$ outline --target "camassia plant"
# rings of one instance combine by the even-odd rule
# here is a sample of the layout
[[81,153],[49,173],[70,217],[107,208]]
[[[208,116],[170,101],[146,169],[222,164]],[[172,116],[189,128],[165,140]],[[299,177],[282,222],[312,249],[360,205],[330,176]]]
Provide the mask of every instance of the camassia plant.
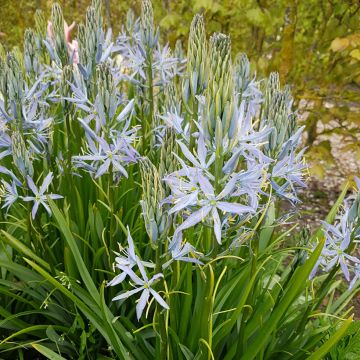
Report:
[[[352,320],[350,302],[359,289],[360,260],[351,255],[360,237],[360,194],[347,195],[348,184],[319,230],[313,234],[297,230],[298,188],[306,186],[303,150],[298,147],[303,128],[298,128],[289,87],[281,87],[278,74],[273,72],[268,79],[258,81],[252,74],[247,57],[242,54],[232,58],[230,37],[219,32],[207,37],[203,17],[197,14],[191,22],[186,60],[179,42],[174,50],[159,43],[159,29],[154,25],[152,5],[149,0],[143,0],[139,19],[130,11],[120,34],[114,39],[110,30],[104,31],[100,1],[94,0],[86,13],[85,23],[78,25],[76,38],[70,36],[74,26],[65,23],[60,6],[54,3],[48,26],[41,11],[36,13],[36,28],[25,31],[24,51],[0,52],[0,159],[1,193],[0,270],[0,357],[6,359],[34,359],[43,356],[50,359],[322,359],[344,335]],[[286,211],[281,211],[280,202],[290,203]],[[350,284],[345,286],[339,271]]]

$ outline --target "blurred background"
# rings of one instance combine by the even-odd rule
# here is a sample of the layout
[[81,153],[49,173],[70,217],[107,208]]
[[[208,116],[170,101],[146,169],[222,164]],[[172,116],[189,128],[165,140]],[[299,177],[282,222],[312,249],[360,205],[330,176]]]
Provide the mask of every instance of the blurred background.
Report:
[[[302,197],[309,198],[305,204],[316,214],[315,220],[322,217],[332,203],[345,179],[360,172],[360,0],[160,0],[153,0],[155,18],[161,29],[161,35],[174,46],[176,39],[181,39],[186,50],[186,41],[192,17],[197,12],[201,12],[205,15],[208,35],[217,30],[231,35],[234,55],[238,52],[245,52],[251,61],[258,78],[275,70],[279,71],[283,83],[291,84],[299,113],[299,121],[306,126],[304,144],[308,147],[307,156],[310,174],[309,189]],[[34,12],[39,8],[49,15],[53,1],[45,0],[1,0],[0,41],[7,49],[17,46],[22,47],[24,29],[34,26]],[[114,0],[103,0],[106,21],[116,36],[124,23],[129,6],[139,15],[140,3],[136,1]],[[67,23],[84,21],[86,7],[90,4],[90,0],[62,0],[61,3]],[[306,221],[315,221],[313,216]]]

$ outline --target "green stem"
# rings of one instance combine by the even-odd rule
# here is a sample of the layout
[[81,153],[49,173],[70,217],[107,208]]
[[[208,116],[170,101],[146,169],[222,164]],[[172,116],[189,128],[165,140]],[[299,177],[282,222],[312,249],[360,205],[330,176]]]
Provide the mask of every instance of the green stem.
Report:
[[192,97],[192,109],[193,113],[191,118],[190,127],[190,151],[194,151],[193,150],[195,146],[195,139],[193,135],[196,131],[196,126],[195,121],[199,120],[198,119],[198,102],[196,98],[194,97]]
[[187,263],[184,270],[185,274],[185,285],[183,290],[186,294],[181,303],[181,309],[182,313],[181,320],[179,326],[179,338],[182,343],[185,343],[185,341],[189,327],[189,322],[190,314],[192,311],[193,295],[192,272],[192,265],[189,263]]
[[[241,315],[241,320],[239,336],[239,340],[237,344],[236,358],[239,358],[246,352],[247,344],[245,340],[245,332],[246,322],[248,321],[247,308],[245,308]],[[256,238],[252,243],[253,247],[250,249],[251,267],[250,274],[249,278],[251,279],[257,271],[257,260],[259,249],[259,243]],[[254,299],[255,287],[253,286],[250,291],[248,298],[248,302],[251,304],[255,303],[256,299]]]
[[[212,320],[213,302],[214,280],[214,274],[211,264],[204,269],[206,279],[205,280],[205,296],[203,304],[203,310],[201,314],[200,324],[200,338],[204,339],[208,344],[211,350],[212,344]],[[209,350],[207,352],[207,356],[204,357],[204,359],[211,360],[211,354]]]
[[[110,213],[109,236],[109,240],[110,250],[114,250],[116,246],[116,239],[114,227],[115,200],[114,191],[113,169],[112,163],[109,168],[109,172],[108,191],[108,197],[109,201]],[[112,258],[115,256],[112,251],[110,253],[111,255],[109,259],[110,265],[111,265],[114,259]]]
[[[158,321],[159,333],[156,340],[156,348],[157,358],[163,360],[168,360],[168,344],[167,339],[166,318],[166,314],[164,310],[158,305],[156,307],[155,319],[159,320]],[[158,245],[156,249],[156,255],[155,253],[156,258],[155,273],[157,274],[162,272],[162,247],[163,243],[161,237],[158,241]],[[160,282],[157,287],[158,287],[158,291],[164,290],[164,286],[161,286],[162,282]]]
[[148,49],[147,56],[147,85],[148,89],[147,100],[149,104],[149,113],[148,117],[143,117],[142,123],[143,135],[143,154],[148,150],[149,144],[150,132],[154,127],[154,102],[153,83],[152,60],[152,56],[151,49]]
[[70,122],[70,115],[68,111],[67,106],[64,106],[63,110],[64,110],[65,123],[66,129],[66,140],[65,140],[67,144],[66,143],[67,151],[67,166],[69,170],[69,173],[71,173],[71,150],[72,134]]
[[309,316],[313,310],[318,308],[321,304],[323,300],[327,293],[327,288],[330,283],[332,279],[335,275],[338,269],[338,266],[335,266],[328,275],[320,287],[316,294],[315,300],[317,298],[317,302],[312,307],[310,302],[310,304],[308,304],[301,321],[298,326],[289,340],[292,341],[297,335],[302,333],[304,330],[306,326]]

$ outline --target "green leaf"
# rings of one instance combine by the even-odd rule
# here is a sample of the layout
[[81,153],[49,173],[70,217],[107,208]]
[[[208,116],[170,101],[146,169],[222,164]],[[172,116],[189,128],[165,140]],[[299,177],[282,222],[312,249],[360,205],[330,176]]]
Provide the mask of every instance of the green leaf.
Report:
[[324,357],[339,340],[343,337],[351,323],[352,323],[353,316],[351,316],[343,322],[343,323],[335,333],[318,349],[309,357],[306,359],[311,360],[319,360],[324,359]]
[[2,238],[12,247],[18,251],[26,257],[33,259],[35,261],[42,266],[48,270],[50,270],[50,265],[45,261],[36,255],[34,252],[21,242],[15,238],[7,232],[3,230],[1,230],[1,234],[4,236]]
[[58,225],[59,229],[63,234],[68,245],[75,259],[76,264],[82,279],[88,291],[98,304],[100,300],[100,296],[97,288],[94,283],[92,278],[83,260],[74,238],[70,230],[70,228],[64,217],[52,199],[48,199],[53,215]]
[[320,255],[324,244],[324,239],[321,241],[305,264],[297,268],[288,284],[287,288],[282,298],[278,304],[274,309],[268,320],[263,325],[244,355],[241,359],[244,360],[253,360],[259,352],[265,347],[277,325],[294,300],[296,300],[300,293],[307,284],[308,278]]
[[105,321],[105,326],[107,330],[107,332],[112,343],[115,348],[113,349],[119,354],[123,353],[126,351],[118,337],[114,329],[112,322],[113,316],[110,317],[110,315],[105,303],[104,294],[104,282],[101,286],[100,293],[100,306],[103,317]]
[[66,360],[65,358],[60,355],[56,353],[52,350],[42,345],[38,344],[32,344],[32,347],[37,350],[37,351],[43,355],[48,359],[53,360]]
[[246,12],[246,16],[250,24],[260,27],[264,27],[266,22],[266,17],[262,10],[259,8],[252,8]]
[[350,43],[349,39],[345,38],[335,38],[331,43],[331,50],[335,52],[339,52],[343,51],[348,47]]
[[[145,357],[133,343],[131,338],[122,326],[118,332],[124,342],[127,346],[128,350],[124,348],[121,342],[117,337],[116,341],[120,343],[113,343],[113,338],[111,333],[109,337],[109,331],[107,325],[104,324],[104,319],[101,315],[101,310],[99,309],[100,299],[99,302],[95,302],[91,295],[86,296],[88,302],[91,301],[88,307],[84,302],[84,301],[75,295],[44,270],[35,263],[28,259],[24,259],[28,264],[49,282],[58,289],[76,305],[80,310],[104,337],[110,346],[115,350],[121,348],[121,352],[116,354],[122,359],[133,359],[130,355],[130,351],[135,355],[137,359],[141,360]],[[110,310],[106,307],[104,311],[110,312]],[[105,307],[104,302],[101,306]],[[106,319],[109,319],[108,314]]]
[[179,343],[178,345],[180,349],[186,360],[193,360],[194,358],[194,356],[192,352],[184,345]]
[[351,51],[350,54],[351,57],[355,58],[355,59],[360,61],[360,49],[355,49]]
[[[0,345],[7,342],[9,340],[20,335],[26,334],[29,333],[36,332],[40,330],[46,330],[48,327],[48,325],[34,325],[20,330],[12,334],[4,339],[0,342]],[[67,328],[63,326],[54,326],[54,328],[56,328],[62,331],[67,331]]]
[[[332,207],[325,219],[326,223],[332,223],[334,220],[339,208],[343,202],[348,190],[349,186],[349,182],[347,182],[344,187],[342,191],[334,205]],[[312,236],[308,243],[311,243],[319,239],[323,236],[323,231],[321,226]]]

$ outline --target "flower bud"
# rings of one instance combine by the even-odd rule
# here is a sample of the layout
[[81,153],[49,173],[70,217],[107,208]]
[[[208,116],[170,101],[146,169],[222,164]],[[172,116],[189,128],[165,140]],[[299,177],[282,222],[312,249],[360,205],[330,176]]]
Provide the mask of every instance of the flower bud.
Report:
[[246,54],[242,53],[237,55],[234,66],[235,92],[240,95],[239,96],[239,100],[241,101],[242,95],[246,89],[250,82],[250,63]]
[[176,133],[173,128],[167,127],[164,135],[160,150],[160,158],[159,171],[160,179],[162,180],[164,176],[165,176],[177,170],[178,159],[177,161],[174,154],[176,154],[178,146],[176,140]]
[[8,99],[12,102],[17,103],[21,102],[22,96],[23,98],[24,86],[23,74],[21,68],[21,67],[14,53],[10,53],[7,55],[6,70],[6,91]]
[[145,227],[152,244],[155,244],[157,241],[165,239],[170,226],[169,216],[163,210],[161,202],[164,198],[165,194],[160,178],[159,173],[155,167],[147,157],[140,162],[141,177],[142,181],[143,195],[141,203],[142,209],[142,213],[145,223]]
[[129,33],[133,33],[132,32],[134,28],[135,20],[135,16],[134,12],[131,8],[127,11],[126,20],[126,28]]
[[206,104],[205,113],[207,121],[207,127],[210,137],[213,138],[216,127],[216,123],[218,118],[221,120],[222,128],[222,135],[227,135],[230,128],[230,125],[233,120],[234,110],[233,87],[231,57],[231,42],[229,36],[220,33],[216,33],[210,37],[210,44],[209,53],[211,57],[209,73],[209,81],[206,93]]
[[115,111],[115,100],[116,94],[115,96],[116,88],[114,82],[114,78],[109,63],[102,63],[96,66],[96,81],[99,99],[103,106],[105,114],[108,114],[110,119],[112,119],[114,115]]
[[92,1],[93,6],[88,7],[86,13],[86,20],[85,25],[80,25],[78,30],[79,50],[79,54],[80,62],[86,69],[91,75],[94,67],[99,61],[99,57],[101,56],[101,50],[102,24],[101,7],[99,1]]
[[1,93],[2,97],[5,97],[6,93],[6,56],[5,51],[2,45],[0,43],[0,95]]
[[191,94],[193,96],[202,94],[206,87],[208,79],[208,63],[207,44],[206,37],[204,20],[202,15],[196,14],[191,23],[188,46],[187,63],[187,68],[186,72]]
[[102,0],[92,0],[91,5],[92,9],[93,7],[95,11],[95,15],[96,23],[97,28],[102,28],[103,24],[102,13]]
[[36,36],[37,36],[42,39],[46,37],[46,23],[43,11],[39,9],[37,9],[35,13],[35,30]]
[[78,26],[77,31],[77,38],[79,45],[78,54],[79,52],[79,60],[80,64],[86,65],[87,63],[86,43],[86,28],[84,24],[82,23],[81,22]]
[[146,47],[150,48],[154,48],[156,46],[158,35],[158,33],[155,34],[154,29],[154,20],[153,9],[152,4],[150,0],[143,0],[141,4],[141,32],[142,40]]
[[62,98],[71,97],[72,93],[71,89],[70,84],[73,83],[73,69],[71,65],[65,65],[62,70],[60,85],[60,92],[62,99],[62,101],[63,105],[66,101]]
[[38,73],[40,69],[40,65],[38,55],[38,50],[36,42],[36,37],[34,31],[31,29],[27,29],[25,30],[24,39],[24,59],[25,69],[28,74],[32,73],[36,74]]
[[274,158],[279,154],[282,149],[284,142],[285,144],[296,131],[296,116],[292,111],[292,107],[293,99],[291,95],[289,87],[285,87],[284,90],[281,90],[279,77],[278,73],[271,73],[268,81],[266,85],[264,103],[262,108],[261,121],[261,127],[267,126],[272,127],[273,131],[269,134],[268,143],[263,147],[266,154]]
[[163,111],[164,113],[168,113],[168,112],[172,113],[177,112],[175,113],[180,113],[180,108],[179,97],[177,94],[177,90],[175,84],[172,82],[170,82],[164,86],[164,98]]
[[180,60],[183,60],[185,58],[184,51],[182,44],[182,41],[179,39],[178,39],[175,44],[174,55],[174,57]]
[[42,11],[38,9],[35,13],[35,36],[36,46],[38,50],[44,49],[43,40],[47,38],[46,37],[47,26],[43,11]]
[[28,175],[32,177],[34,172],[34,171],[30,157],[30,153],[26,146],[25,142],[21,135],[18,131],[14,131],[11,138],[12,142],[12,154],[14,163],[22,176],[25,178]]
[[55,52],[61,63],[63,66],[69,62],[69,58],[65,36],[64,31],[64,19],[61,7],[58,3],[54,3],[52,7],[51,18],[53,42]]

